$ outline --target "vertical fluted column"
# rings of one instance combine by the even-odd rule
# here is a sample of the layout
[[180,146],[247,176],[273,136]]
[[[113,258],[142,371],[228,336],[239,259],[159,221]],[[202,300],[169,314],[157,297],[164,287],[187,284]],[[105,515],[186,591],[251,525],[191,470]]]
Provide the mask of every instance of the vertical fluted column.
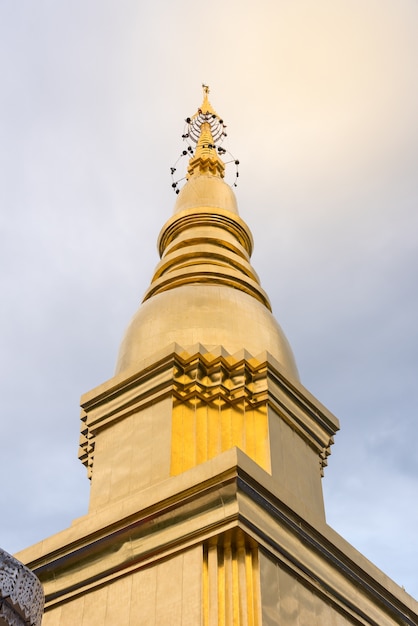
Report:
[[261,626],[260,594],[259,565],[258,546],[239,529],[235,529],[209,541],[204,550],[203,587],[203,600],[204,626]]

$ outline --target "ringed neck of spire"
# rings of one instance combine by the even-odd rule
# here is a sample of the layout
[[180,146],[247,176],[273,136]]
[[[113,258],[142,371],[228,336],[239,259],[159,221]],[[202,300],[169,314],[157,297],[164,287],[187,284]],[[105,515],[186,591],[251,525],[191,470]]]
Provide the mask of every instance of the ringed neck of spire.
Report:
[[203,103],[193,118],[188,118],[188,122],[198,138],[194,154],[189,162],[187,181],[178,195],[173,215],[164,226],[160,234],[158,244],[161,260],[156,269],[149,288],[144,297],[144,301],[165,291],[191,285],[230,287],[250,295],[271,311],[271,306],[267,295],[261,287],[259,279],[250,262],[253,245],[252,236],[248,227],[239,216],[234,191],[223,181],[225,166],[219,156],[215,137],[217,133],[214,118],[223,123],[210,104],[205,90]]

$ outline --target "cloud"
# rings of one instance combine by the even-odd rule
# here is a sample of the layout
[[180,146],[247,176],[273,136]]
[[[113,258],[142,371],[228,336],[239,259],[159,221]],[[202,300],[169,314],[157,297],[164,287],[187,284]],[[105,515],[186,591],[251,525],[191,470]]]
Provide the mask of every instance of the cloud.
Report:
[[210,7],[189,1],[142,3],[126,0],[117,4],[77,0],[70,3],[41,1],[24,9],[18,2],[0,6],[0,63],[3,85],[0,107],[0,259],[4,299],[1,308],[2,440],[8,442],[1,461],[8,514],[1,524],[2,547],[12,552],[60,530],[88,509],[88,482],[77,458],[79,395],[112,376],[120,339],[147,286],[157,261],[156,238],[175,201],[168,170],[180,152],[184,118],[194,112],[201,101],[200,83],[210,83],[212,104],[228,123],[228,146],[241,163],[237,195],[241,214],[251,227],[255,241],[253,263],[293,347],[304,384],[342,420],[324,482],[328,521],[416,596],[415,549],[417,474],[414,446],[417,437],[416,378],[418,362],[416,274],[417,250],[418,79],[416,74],[418,7],[412,0],[311,1],[212,2]]

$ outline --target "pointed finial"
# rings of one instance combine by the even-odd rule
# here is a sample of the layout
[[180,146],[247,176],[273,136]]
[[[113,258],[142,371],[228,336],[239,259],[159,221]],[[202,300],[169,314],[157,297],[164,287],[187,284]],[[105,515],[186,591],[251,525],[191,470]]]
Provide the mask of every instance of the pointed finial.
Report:
[[[225,174],[225,165],[220,156],[228,153],[232,159],[226,163],[233,162],[237,168],[239,163],[226,149],[221,146],[223,139],[227,136],[225,124],[210,103],[208,98],[210,90],[208,85],[202,82],[203,100],[201,105],[193,116],[186,118],[186,127],[182,138],[189,144],[186,150],[182,151],[179,159],[183,156],[189,156],[190,158],[186,176],[186,180],[193,176],[208,174],[222,178]],[[172,186],[177,195],[180,191],[179,182],[184,179],[174,180],[173,175],[176,170],[177,163],[171,168]],[[235,181],[232,186],[237,186],[238,170],[236,169]]]
[[188,136],[196,143],[196,147],[194,155],[189,162],[187,177],[204,173],[209,173],[223,178],[225,167],[218,154],[218,143],[220,143],[225,135],[223,122],[219,117],[211,105],[208,98],[210,89],[208,85],[202,83],[203,95],[203,101],[201,106],[192,118],[188,118],[189,130]]
[[215,113],[210,104],[208,99],[210,90],[208,85],[206,85],[202,83],[203,95],[203,101],[200,110],[203,112],[208,112]]

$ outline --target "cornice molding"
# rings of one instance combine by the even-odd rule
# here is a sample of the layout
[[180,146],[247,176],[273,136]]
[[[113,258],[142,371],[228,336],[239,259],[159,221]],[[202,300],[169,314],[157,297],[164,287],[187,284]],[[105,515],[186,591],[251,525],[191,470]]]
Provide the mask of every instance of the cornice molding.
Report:
[[210,403],[216,402],[231,405],[244,401],[251,408],[267,404],[277,415],[283,419],[318,453],[321,470],[326,465],[334,435],[339,427],[338,420],[298,383],[291,382],[280,369],[279,364],[266,352],[255,357],[245,351],[230,356],[222,347],[209,351],[202,346],[196,346],[196,351],[191,353],[174,344],[170,350],[158,357],[155,363],[149,365],[127,378],[116,377],[114,385],[111,381],[82,399],[80,450],[79,457],[88,470],[89,477],[93,469],[95,438],[97,431],[171,395],[173,403],[195,400]]
[[106,583],[198,544],[206,545],[211,539],[235,528],[241,528],[268,556],[355,624],[365,626],[383,626],[397,624],[415,626],[418,618],[418,604],[326,525],[312,518],[308,521],[305,512],[294,509],[290,498],[286,503],[271,477],[239,450],[233,449],[217,458],[143,492],[134,499],[113,505],[107,513],[88,515],[69,531],[50,539],[52,545],[42,545],[42,552],[30,564],[45,586],[47,607],[52,607]]
[[162,257],[167,248],[183,231],[192,229],[198,227],[214,227],[219,228],[233,235],[234,237],[244,249],[249,258],[253,250],[253,239],[249,228],[245,222],[237,215],[223,209],[219,208],[196,207],[192,209],[187,209],[181,212],[174,214],[165,224],[160,233],[158,240],[158,248],[160,256]]

